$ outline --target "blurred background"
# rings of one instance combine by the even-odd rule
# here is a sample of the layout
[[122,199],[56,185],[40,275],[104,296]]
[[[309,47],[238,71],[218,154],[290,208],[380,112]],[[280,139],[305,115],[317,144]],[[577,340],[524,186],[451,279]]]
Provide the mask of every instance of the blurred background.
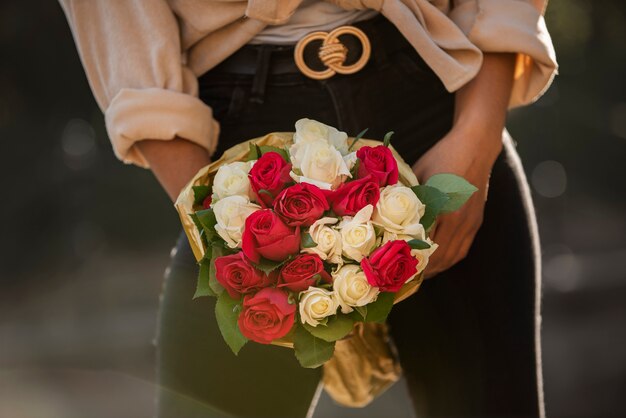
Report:
[[[56,2],[3,0],[0,4],[0,220],[0,418],[41,417],[148,417],[153,411],[154,334],[161,283],[170,250],[179,232],[178,220],[171,204],[150,173],[115,161],[99,111],[91,95],[62,11]],[[508,126],[527,169],[536,205],[543,248],[544,279],[543,346],[548,417],[626,417],[626,231],[626,1],[551,0],[546,17],[557,51],[561,71],[548,93],[535,104],[511,113]]]

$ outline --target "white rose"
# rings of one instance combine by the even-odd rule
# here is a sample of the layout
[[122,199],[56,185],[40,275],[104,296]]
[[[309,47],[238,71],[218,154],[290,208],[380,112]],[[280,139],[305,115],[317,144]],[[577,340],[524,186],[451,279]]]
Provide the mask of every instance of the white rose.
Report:
[[322,288],[310,287],[307,290],[300,293],[299,310],[302,323],[307,323],[312,326],[315,327],[325,318],[336,313],[338,307],[338,303],[333,292]]
[[370,220],[373,210],[372,205],[367,205],[352,217],[344,217],[338,227],[340,230],[342,241],[342,253],[346,256],[354,260],[359,262],[370,253],[376,244],[376,233]]
[[340,268],[337,272],[333,273],[333,288],[340,306],[343,313],[349,313],[353,311],[353,307],[357,307],[364,306],[376,300],[379,293],[379,289],[369,284],[365,275],[360,266],[353,264],[349,264]]
[[294,169],[298,170],[299,174],[291,173],[292,177],[298,182],[310,183],[324,189],[336,188],[346,177],[350,177],[350,172],[340,152],[333,146],[324,141],[318,140],[314,141],[303,142],[292,145],[289,150]]
[[385,230],[393,233],[417,237],[424,235],[424,228],[419,222],[425,211],[425,205],[421,202],[410,188],[400,185],[382,187],[379,200],[376,206],[372,220],[376,224],[382,226]]
[[218,170],[214,178],[213,185],[213,192],[218,200],[230,196],[239,195],[249,197],[253,197],[248,176],[251,166],[251,162],[234,162],[232,163],[223,165]]
[[341,256],[342,252],[342,240],[339,231],[329,226],[338,222],[338,219],[329,217],[325,217],[314,222],[309,228],[308,232],[317,246],[310,248],[304,248],[301,252],[316,254],[323,260],[327,260],[331,263],[338,264],[342,264],[343,260]]
[[426,242],[430,243],[430,248],[422,250],[412,249],[411,254],[418,260],[417,273],[418,274],[422,273],[428,264],[430,256],[437,250],[438,244],[434,243],[430,238],[426,238]]
[[356,152],[351,152],[343,157],[345,163],[348,169],[348,170],[352,170],[358,159],[356,155]]
[[347,133],[339,131],[335,128],[311,119],[304,118],[297,121],[295,125],[296,132],[293,139],[295,144],[303,142],[308,142],[322,140],[336,148],[342,155],[346,155],[348,152]]
[[422,272],[423,272],[428,264],[430,256],[438,249],[438,244],[434,242],[429,238],[425,237],[425,233],[420,236],[399,235],[385,231],[381,245],[389,241],[398,240],[402,240],[409,241],[413,239],[419,239],[430,244],[430,248],[421,250],[415,249],[411,249],[411,254],[418,260],[417,271],[416,275],[412,277],[409,281]]
[[399,240],[409,241],[412,239],[416,239],[425,240],[424,235],[420,236],[414,237],[407,235],[401,234],[397,234],[392,232],[386,231],[384,231],[381,243],[380,244],[381,246],[390,241]]
[[229,196],[219,200],[212,205],[216,218],[217,222],[215,226],[216,231],[226,242],[230,248],[240,248],[242,236],[246,218],[255,211],[261,209],[259,205],[254,204],[245,196],[236,195],[234,196]]

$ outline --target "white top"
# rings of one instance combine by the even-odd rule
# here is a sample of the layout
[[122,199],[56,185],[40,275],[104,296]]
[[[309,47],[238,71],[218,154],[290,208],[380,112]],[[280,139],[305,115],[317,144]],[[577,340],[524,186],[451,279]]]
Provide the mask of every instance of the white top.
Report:
[[373,9],[355,10],[345,10],[334,4],[319,0],[304,0],[286,24],[272,26],[268,26],[252,39],[249,43],[254,44],[280,44],[285,45],[294,44],[308,33],[316,31],[329,31],[343,25],[348,25],[355,22],[368,19],[375,16],[379,13]]

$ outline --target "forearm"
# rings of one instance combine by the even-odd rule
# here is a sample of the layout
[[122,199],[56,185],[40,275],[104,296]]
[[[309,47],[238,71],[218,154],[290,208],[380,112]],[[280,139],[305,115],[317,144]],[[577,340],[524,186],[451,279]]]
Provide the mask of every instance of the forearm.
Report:
[[432,256],[428,269],[427,276],[432,276],[451,267],[467,255],[476,234],[482,223],[490,175],[494,163],[502,148],[502,131],[505,121],[513,79],[514,54],[485,54],[483,65],[476,77],[456,93],[454,124],[452,130],[420,158],[414,166],[414,170],[419,180],[424,181],[438,173],[454,173],[463,177],[479,189],[459,211],[439,217],[433,231],[430,231],[431,238],[440,245],[440,249]]
[[170,197],[173,202],[176,199],[179,193],[186,184],[197,172],[201,168],[210,163],[210,157],[205,149],[195,143],[179,138],[170,141],[152,140],[145,140],[135,143],[148,162],[155,176]]
[[508,105],[513,83],[513,74],[515,62],[515,54],[509,53],[486,53],[480,70],[476,77],[457,92],[455,102],[454,129],[462,133],[466,137],[478,142],[486,150],[493,150],[495,154],[491,156],[495,159],[501,148],[501,134],[505,124]]

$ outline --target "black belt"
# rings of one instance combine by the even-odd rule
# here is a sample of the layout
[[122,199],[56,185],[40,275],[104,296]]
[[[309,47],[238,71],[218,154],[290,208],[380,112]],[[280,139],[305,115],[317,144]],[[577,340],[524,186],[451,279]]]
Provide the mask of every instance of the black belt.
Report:
[[[294,74],[301,73],[293,59],[295,45],[276,45],[264,44],[258,45],[248,44],[238,50],[209,72],[216,74],[224,74],[257,75],[260,69],[265,69],[269,75]],[[376,61],[383,55],[390,55],[399,50],[412,47],[392,23],[379,14],[374,18],[363,21],[357,22],[352,25],[362,30],[370,40],[372,51],[370,61]],[[355,38],[351,36],[341,37],[341,42],[348,48],[347,65],[356,60],[361,54],[361,43]],[[318,50],[314,42],[311,48],[305,48],[304,55],[305,61],[313,70],[319,70],[325,68],[317,54]]]
[[[209,77],[214,75],[225,74],[253,76],[249,100],[256,103],[263,103],[268,77],[274,75],[298,74],[302,77],[306,77],[297,66],[294,57],[295,45],[248,44],[238,50],[200,78]],[[385,63],[388,57],[401,50],[409,49],[415,52],[413,48],[395,26],[381,15],[371,19],[356,22],[352,25],[363,31],[370,41],[371,47],[371,54],[369,60],[364,69],[370,67],[372,63]],[[352,36],[340,36],[341,43],[346,46],[348,51],[345,64],[349,65],[358,60],[362,52],[362,44],[358,39]],[[311,69],[317,71],[323,70],[326,66],[322,63],[318,55],[320,44],[312,43],[305,49],[303,55],[304,60]]]

